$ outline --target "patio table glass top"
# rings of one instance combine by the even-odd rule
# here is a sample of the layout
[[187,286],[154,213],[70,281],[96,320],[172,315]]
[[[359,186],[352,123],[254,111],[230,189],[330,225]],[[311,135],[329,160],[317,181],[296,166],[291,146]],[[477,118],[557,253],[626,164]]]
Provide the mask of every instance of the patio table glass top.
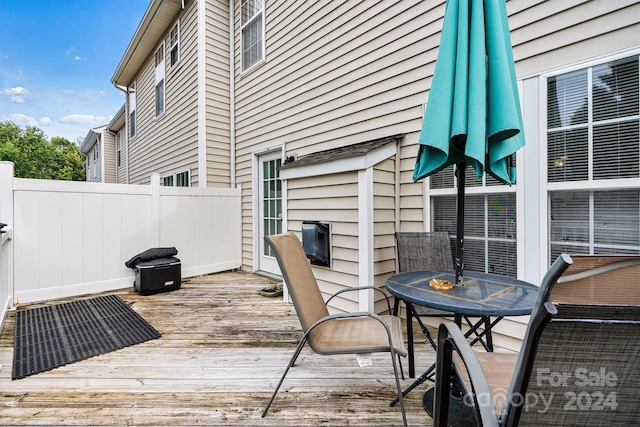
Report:
[[432,288],[428,285],[432,279],[443,279],[455,282],[455,271],[439,270],[417,271],[399,273],[390,277],[386,282],[386,286],[390,293],[401,300],[414,304],[443,310],[470,316],[513,316],[530,314],[538,294],[538,287],[532,284],[512,278],[491,274],[467,271],[461,284],[448,291],[439,291]]

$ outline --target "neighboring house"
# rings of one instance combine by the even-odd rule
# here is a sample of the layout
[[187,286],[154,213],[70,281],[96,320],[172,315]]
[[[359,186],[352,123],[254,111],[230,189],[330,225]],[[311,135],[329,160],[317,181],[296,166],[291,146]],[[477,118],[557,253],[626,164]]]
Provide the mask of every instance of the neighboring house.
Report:
[[116,182],[115,153],[115,135],[109,131],[107,125],[104,125],[90,130],[81,145],[80,149],[86,156],[86,182],[95,182],[112,183]]
[[113,160],[115,169],[115,182],[123,184],[129,183],[128,178],[126,133],[125,122],[125,106],[123,105],[107,125],[106,128],[114,137],[114,150],[115,156]]
[[[422,116],[436,60],[445,1],[404,0],[400,2],[153,0],[114,74],[112,82],[127,93],[126,111],[128,183],[145,183],[154,171],[167,178],[165,184],[180,182],[199,187],[242,186],[243,269],[278,274],[277,266],[263,240],[263,235],[286,230],[300,231],[304,219],[331,223],[331,267],[313,267],[323,289],[330,292],[347,285],[380,284],[396,270],[394,231],[446,230],[455,234],[455,188],[451,168],[419,183],[411,182]],[[507,5],[528,145],[517,155],[518,183],[512,187],[468,177],[466,268],[505,274],[538,283],[557,253],[640,253],[640,193],[639,102],[640,4],[636,1],[552,1],[510,0]],[[365,292],[358,299],[337,301],[336,308],[370,308],[375,301]]]

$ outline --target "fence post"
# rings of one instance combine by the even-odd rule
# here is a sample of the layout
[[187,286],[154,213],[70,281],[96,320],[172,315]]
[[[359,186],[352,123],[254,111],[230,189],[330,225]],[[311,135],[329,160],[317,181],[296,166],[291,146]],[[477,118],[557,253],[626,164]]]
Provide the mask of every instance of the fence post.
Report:
[[151,195],[151,247],[159,247],[160,239],[160,175],[154,172],[151,176],[151,183],[150,187]]
[[13,242],[12,242],[14,222],[14,195],[13,191],[14,187],[13,183],[14,175],[14,163],[7,161],[0,161],[0,222],[7,224],[4,234],[0,234],[0,323],[4,319],[8,305],[12,305],[13,295]]

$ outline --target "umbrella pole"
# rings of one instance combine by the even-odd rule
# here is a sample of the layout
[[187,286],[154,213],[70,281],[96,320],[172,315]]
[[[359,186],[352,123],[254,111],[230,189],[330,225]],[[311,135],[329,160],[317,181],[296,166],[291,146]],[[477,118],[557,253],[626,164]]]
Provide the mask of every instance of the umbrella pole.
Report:
[[456,244],[455,267],[455,286],[462,282],[464,266],[464,209],[465,187],[465,172],[467,164],[467,161],[462,161],[456,164],[457,192],[457,201],[456,208],[457,212],[456,217]]

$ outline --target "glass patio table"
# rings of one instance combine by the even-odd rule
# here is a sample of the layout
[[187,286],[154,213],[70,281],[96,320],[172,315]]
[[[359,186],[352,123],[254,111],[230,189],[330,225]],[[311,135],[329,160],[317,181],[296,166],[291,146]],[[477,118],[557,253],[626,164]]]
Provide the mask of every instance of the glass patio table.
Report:
[[[423,306],[443,310],[453,313],[455,321],[460,327],[464,318],[469,328],[465,333],[466,337],[474,336],[471,345],[480,342],[487,351],[493,351],[493,344],[488,333],[504,316],[517,316],[530,314],[538,294],[538,287],[523,281],[498,275],[466,271],[461,284],[448,291],[438,291],[429,286],[431,279],[442,279],[454,282],[456,272],[445,270],[429,270],[398,273],[388,278],[386,282],[386,288],[395,297],[405,302],[407,309],[407,321],[411,323],[412,317],[416,317],[424,331],[424,328],[414,306]],[[435,368],[435,363],[402,393],[405,395],[434,374]],[[408,342],[410,376],[413,377],[414,366],[413,347],[413,339],[410,335]],[[479,332],[479,328],[484,325],[484,330]],[[479,318],[474,322],[469,318]]]

